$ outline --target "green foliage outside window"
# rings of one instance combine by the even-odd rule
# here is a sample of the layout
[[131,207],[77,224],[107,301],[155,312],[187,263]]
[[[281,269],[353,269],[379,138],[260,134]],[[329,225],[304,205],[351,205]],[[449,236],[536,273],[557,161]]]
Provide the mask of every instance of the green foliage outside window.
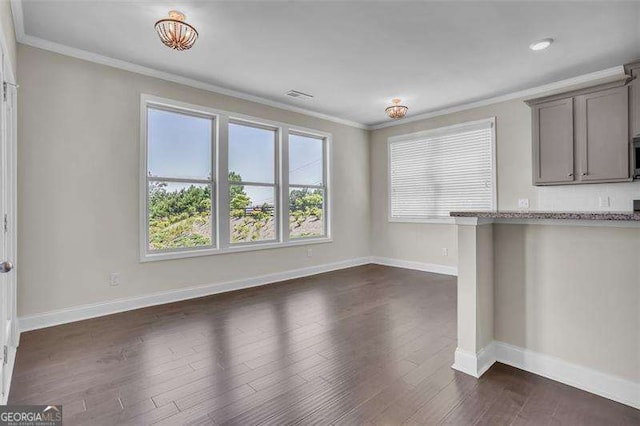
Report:
[[177,190],[167,191],[168,184],[164,182],[149,182],[149,239],[150,249],[154,250],[171,248],[194,247],[211,244],[211,188],[207,185],[193,185]]
[[243,185],[236,184],[242,181],[241,175],[233,171],[229,173],[231,232],[231,242],[233,243],[275,239],[275,229],[274,206],[264,202],[261,206],[252,206],[252,200],[246,193]]
[[322,218],[323,220],[324,195],[322,189],[315,189],[303,188],[301,189],[294,189],[290,191],[290,197],[289,201],[290,209],[290,236],[294,238],[297,237],[307,237],[322,236],[324,232]]
[[[211,245],[211,187],[207,185],[199,185],[195,184],[178,189],[171,190],[166,182],[149,182],[149,248],[155,250],[204,246]],[[237,184],[242,181],[241,176],[234,172],[229,172],[231,243],[276,239],[275,210],[272,204],[264,203],[258,206],[252,206],[252,200],[247,194],[243,185]],[[290,234],[292,238],[324,235],[323,219],[324,195],[322,189],[291,189],[289,202],[290,214]]]

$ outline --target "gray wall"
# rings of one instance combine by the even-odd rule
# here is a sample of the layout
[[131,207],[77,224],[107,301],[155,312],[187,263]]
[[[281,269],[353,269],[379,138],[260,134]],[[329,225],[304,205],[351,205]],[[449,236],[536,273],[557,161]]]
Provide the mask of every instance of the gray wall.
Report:
[[[80,305],[200,285],[211,284],[362,257],[369,255],[370,208],[369,189],[369,135],[367,131],[196,89],[24,46],[18,45],[18,65],[20,77],[18,178],[19,206],[19,277],[18,314],[22,316]],[[333,133],[333,243],[313,245],[313,257],[308,259],[306,246],[146,263],[138,263],[138,235],[139,123],[140,93],[144,93],[325,131]],[[110,288],[108,281],[110,271],[122,273],[122,285]]]
[[494,291],[494,330],[496,339],[640,383],[640,228],[518,225],[494,225],[495,286]]

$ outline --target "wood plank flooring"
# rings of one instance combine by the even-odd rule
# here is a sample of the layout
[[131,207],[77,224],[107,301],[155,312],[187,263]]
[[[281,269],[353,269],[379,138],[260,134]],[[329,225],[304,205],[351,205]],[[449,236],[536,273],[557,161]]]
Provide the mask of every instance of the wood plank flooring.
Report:
[[517,424],[640,424],[640,411],[498,363],[479,380],[450,369],[456,342],[456,281],[453,277],[374,265],[368,265],[262,287],[180,302],[24,333],[18,352],[9,404],[63,404],[64,422],[69,425],[150,424],[233,424],[242,425],[273,424]]

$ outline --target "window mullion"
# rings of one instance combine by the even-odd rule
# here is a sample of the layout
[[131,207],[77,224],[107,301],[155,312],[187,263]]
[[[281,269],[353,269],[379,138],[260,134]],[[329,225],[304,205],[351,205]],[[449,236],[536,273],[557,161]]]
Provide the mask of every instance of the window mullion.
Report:
[[211,210],[210,229],[211,243],[213,247],[219,248],[219,243],[217,240],[219,234],[218,227],[219,218],[217,200],[218,199],[217,178],[217,145],[218,133],[219,117],[214,117],[212,124],[211,146],[210,150],[211,156],[211,172],[210,176],[211,194]]
[[224,249],[230,247],[230,216],[228,171],[228,150],[229,136],[228,127],[229,121],[227,116],[222,115],[219,117],[218,138],[218,174],[217,185],[218,189],[217,193],[218,204],[218,247]]
[[283,243],[289,242],[289,177],[289,127],[283,126],[281,130],[280,159],[281,166],[280,169],[280,219],[280,230]]
[[319,189],[323,189],[323,191],[326,187],[326,185],[307,185],[293,184],[289,183],[289,188],[304,188]]
[[323,193],[324,209],[323,213],[324,217],[324,235],[327,237],[331,237],[331,229],[332,211],[330,187],[331,183],[330,179],[331,173],[330,174],[331,163],[330,159],[331,151],[331,141],[330,137],[325,137],[323,140]]
[[149,182],[147,177],[148,163],[148,112],[146,102],[141,101],[140,110],[140,118],[141,122],[140,131],[140,177],[139,196],[140,200],[139,237],[139,241],[140,259],[145,258],[149,251],[149,197],[148,192]]
[[255,186],[268,187],[272,187],[275,185],[277,185],[277,181],[273,183],[261,182],[241,181],[237,181],[239,182],[234,182],[235,185]]
[[160,182],[179,183],[183,183],[206,184],[210,184],[212,180],[208,179],[202,179],[186,178],[176,177],[154,176],[148,176],[147,179],[148,182]]

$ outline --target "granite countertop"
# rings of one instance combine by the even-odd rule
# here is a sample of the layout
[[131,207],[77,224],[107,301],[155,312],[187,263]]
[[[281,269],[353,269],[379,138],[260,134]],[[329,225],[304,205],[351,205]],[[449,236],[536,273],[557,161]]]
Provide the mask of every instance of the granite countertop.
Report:
[[454,217],[470,217],[500,219],[544,219],[567,220],[593,220],[616,221],[640,221],[640,212],[548,212],[526,211],[510,211],[490,212],[471,211],[467,212],[451,212],[450,215]]

